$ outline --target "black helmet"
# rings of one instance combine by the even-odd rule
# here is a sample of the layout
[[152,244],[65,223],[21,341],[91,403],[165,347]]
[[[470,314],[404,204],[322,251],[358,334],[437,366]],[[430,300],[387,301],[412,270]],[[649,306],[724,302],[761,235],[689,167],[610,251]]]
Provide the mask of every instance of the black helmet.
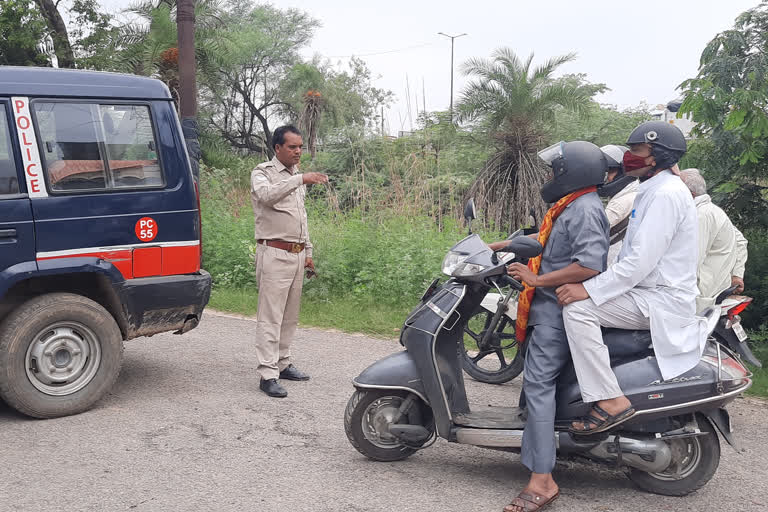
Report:
[[628,185],[638,178],[625,175],[623,165],[623,156],[629,149],[625,147],[616,145],[605,145],[600,148],[605,155],[609,171],[616,170],[617,174],[611,182],[607,182],[598,190],[598,194],[602,197],[612,197]]
[[600,148],[590,142],[582,141],[561,142],[540,152],[539,156],[553,168],[554,177],[541,188],[541,195],[545,202],[553,203],[570,193],[589,186],[603,184],[607,167],[606,159]]
[[670,167],[679,161],[685,153],[687,149],[687,144],[684,136],[681,130],[672,124],[662,121],[648,121],[638,126],[630,135],[627,141],[629,145],[646,143],[652,146],[652,155],[656,161],[656,165],[653,170],[666,169]]

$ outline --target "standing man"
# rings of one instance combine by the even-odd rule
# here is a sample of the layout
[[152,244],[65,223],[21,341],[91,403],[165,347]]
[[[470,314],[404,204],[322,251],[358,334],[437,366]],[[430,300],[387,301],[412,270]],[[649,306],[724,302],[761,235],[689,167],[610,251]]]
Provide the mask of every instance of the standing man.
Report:
[[700,296],[697,303],[699,311],[712,306],[717,295],[729,287],[737,286],[736,294],[744,291],[744,282],[743,278],[748,254],[747,249],[748,242],[742,234],[732,223],[725,212],[711,201],[711,197],[706,193],[707,189],[706,181],[697,169],[687,169],[681,172],[681,178],[691,192],[696,206],[699,230],[699,246],[697,279]]
[[686,150],[686,141],[681,131],[673,125],[660,121],[642,123],[631,133],[627,142],[631,150],[624,155],[624,173],[641,178],[626,237],[618,261],[604,272],[580,284],[567,284],[557,289],[558,301],[564,305],[563,318],[583,400],[593,405],[590,415],[572,426],[572,433],[589,434],[605,431],[629,419],[636,412],[621,389],[610,364],[608,349],[603,341],[601,326],[624,329],[650,329],[657,363],[663,380],[675,378],[694,367],[699,361],[707,338],[706,319],[696,316],[695,300],[698,294],[696,279],[698,228],[695,206],[690,193],[673,169]]
[[600,148],[605,155],[608,166],[605,184],[597,191],[601,198],[609,198],[605,210],[610,226],[610,246],[608,256],[608,265],[615,263],[618,257],[629,222],[629,217],[633,208],[634,201],[637,194],[638,183],[636,177],[625,175],[623,165],[623,156],[629,150],[625,147],[614,145],[606,145]]
[[256,257],[256,277],[259,291],[257,321],[257,348],[258,372],[261,376],[260,389],[271,397],[287,397],[287,392],[277,379],[307,381],[310,377],[293,366],[290,359],[290,344],[297,328],[304,269],[314,272],[311,243],[309,238],[305,205],[305,185],[326,183],[329,177],[320,173],[299,174],[297,166],[300,160],[303,144],[299,130],[289,125],[276,128],[272,140],[275,158],[256,167],[251,174],[251,196],[255,219]]

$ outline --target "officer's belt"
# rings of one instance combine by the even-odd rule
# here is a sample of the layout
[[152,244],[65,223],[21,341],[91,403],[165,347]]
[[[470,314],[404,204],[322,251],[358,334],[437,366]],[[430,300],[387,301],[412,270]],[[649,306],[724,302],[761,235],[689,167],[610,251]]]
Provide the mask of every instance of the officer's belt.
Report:
[[291,253],[298,253],[302,252],[305,248],[305,243],[299,243],[289,242],[278,240],[265,240],[261,239],[263,240],[258,240],[258,243],[284,250]]

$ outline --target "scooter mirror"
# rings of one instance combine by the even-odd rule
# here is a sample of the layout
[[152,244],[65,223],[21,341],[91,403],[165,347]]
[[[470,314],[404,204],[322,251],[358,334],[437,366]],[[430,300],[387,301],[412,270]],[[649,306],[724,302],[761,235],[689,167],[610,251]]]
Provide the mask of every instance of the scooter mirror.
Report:
[[473,199],[469,199],[465,206],[464,213],[464,219],[468,222],[477,218],[475,204]]
[[539,255],[543,251],[543,247],[538,241],[526,236],[518,236],[510,241],[508,245],[498,251],[499,252],[513,252],[516,256],[524,258],[531,258]]

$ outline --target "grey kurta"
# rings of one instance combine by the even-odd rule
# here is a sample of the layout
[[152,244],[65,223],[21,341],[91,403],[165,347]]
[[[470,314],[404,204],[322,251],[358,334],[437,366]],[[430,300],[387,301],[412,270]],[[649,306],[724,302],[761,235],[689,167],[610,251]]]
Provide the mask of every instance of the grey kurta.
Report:
[[[528,416],[523,439],[521,459],[524,465],[535,473],[550,473],[555,466],[556,447],[554,435],[555,403],[556,384],[559,374],[571,358],[562,318],[562,307],[558,305],[554,288],[537,288],[531,307],[524,374],[523,391],[526,397]],[[557,218],[543,252],[540,275],[564,268],[574,262],[599,272],[605,271],[607,263],[609,223],[597,193],[590,193],[575,199]]]

